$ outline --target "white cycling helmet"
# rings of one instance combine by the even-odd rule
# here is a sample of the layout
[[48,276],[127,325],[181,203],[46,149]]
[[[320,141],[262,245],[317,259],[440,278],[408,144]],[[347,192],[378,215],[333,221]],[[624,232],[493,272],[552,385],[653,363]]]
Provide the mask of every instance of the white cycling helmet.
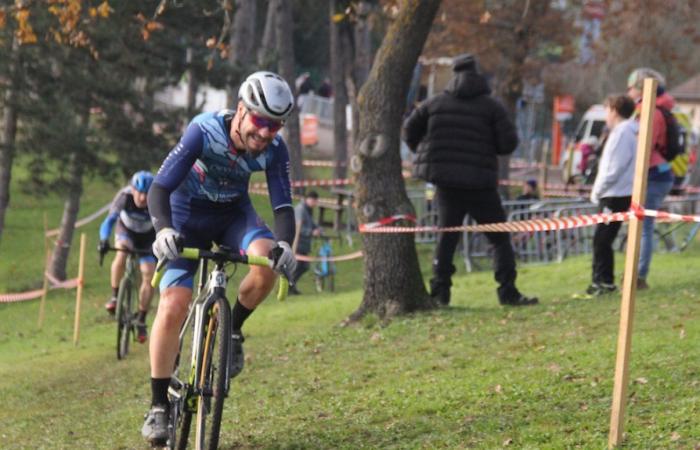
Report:
[[258,71],[248,76],[240,87],[238,96],[245,106],[255,113],[268,118],[281,121],[285,121],[290,114],[294,105],[294,98],[291,90],[287,82],[281,77],[274,73],[266,71]]

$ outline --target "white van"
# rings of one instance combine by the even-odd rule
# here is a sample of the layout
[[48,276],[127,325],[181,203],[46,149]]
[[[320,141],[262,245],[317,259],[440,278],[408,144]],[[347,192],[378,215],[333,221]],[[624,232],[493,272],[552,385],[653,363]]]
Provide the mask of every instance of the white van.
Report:
[[[565,181],[571,179],[571,177],[582,174],[579,167],[582,156],[580,146],[583,143],[590,143],[599,140],[605,126],[605,119],[606,115],[604,106],[600,104],[595,104],[586,111],[579,124],[576,130],[573,144],[563,152],[561,160],[561,166],[563,170]],[[569,163],[569,158],[571,154],[573,156],[571,165]]]

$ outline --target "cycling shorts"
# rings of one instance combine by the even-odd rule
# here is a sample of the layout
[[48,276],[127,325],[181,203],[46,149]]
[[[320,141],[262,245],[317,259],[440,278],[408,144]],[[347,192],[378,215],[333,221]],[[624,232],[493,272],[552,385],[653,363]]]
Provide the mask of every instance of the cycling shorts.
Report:
[[[186,202],[171,198],[172,218],[174,228],[182,235],[185,247],[193,247],[207,250],[211,249],[213,243],[230,248],[234,251],[245,252],[252,242],[259,239],[274,239],[274,235],[263,221],[257,214],[249,198],[245,197],[234,202],[218,203],[197,199],[191,199]],[[192,289],[194,275],[199,265],[198,261],[179,258],[168,263],[165,273],[159,285],[161,292],[166,288],[178,286]]]
[[152,252],[152,245],[155,240],[155,229],[145,233],[136,233],[125,226],[121,219],[118,219],[116,224],[115,233],[115,244],[121,242],[126,243],[127,247],[131,249],[144,250],[148,250],[149,254],[139,256],[139,262],[141,264],[148,263],[155,264],[156,259]]

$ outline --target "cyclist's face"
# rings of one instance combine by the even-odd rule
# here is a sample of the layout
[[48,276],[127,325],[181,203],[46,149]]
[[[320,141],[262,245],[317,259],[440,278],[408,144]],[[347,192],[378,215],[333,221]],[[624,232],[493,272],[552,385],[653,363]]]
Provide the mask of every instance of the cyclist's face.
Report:
[[137,191],[132,185],[131,190],[132,196],[134,200],[134,204],[139,208],[145,208],[147,205],[147,193]]
[[281,123],[272,121],[255,115],[244,106],[240,106],[238,112],[241,116],[240,129],[241,139],[245,149],[254,153],[261,152],[269,145],[279,129],[281,128]]

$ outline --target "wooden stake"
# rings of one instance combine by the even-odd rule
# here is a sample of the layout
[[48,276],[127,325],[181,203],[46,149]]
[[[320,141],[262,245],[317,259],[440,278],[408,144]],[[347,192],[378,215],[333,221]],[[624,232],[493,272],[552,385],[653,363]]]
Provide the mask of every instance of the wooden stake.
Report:
[[40,303],[38,322],[38,329],[41,329],[43,326],[45,311],[45,304],[49,288],[49,282],[48,273],[51,255],[50,249],[46,249],[45,257],[45,261],[43,281],[43,291]]
[[[642,224],[643,220],[633,216],[629,222],[621,305],[614,386],[608,446],[611,450],[622,443],[626,395],[629,373],[629,356],[631,347],[634,307],[638,270],[638,264]],[[639,134],[636,157],[635,175],[633,188],[632,205],[644,205],[647,185],[647,176],[653,129],[653,116],[655,108],[657,81],[650,78],[644,80]]]
[[50,252],[49,237],[47,236],[48,228],[48,221],[46,211],[43,215],[44,223],[44,229],[45,255],[45,263],[43,277],[43,291],[40,303],[38,322],[38,329],[41,329],[43,326],[45,307],[45,303],[48,291],[48,272],[50,260]]
[[77,346],[79,338],[80,311],[84,279],[84,261],[86,242],[86,234],[81,232],[80,245],[79,262],[78,281],[76,295],[75,322],[74,320],[74,338],[73,336],[74,344]]

